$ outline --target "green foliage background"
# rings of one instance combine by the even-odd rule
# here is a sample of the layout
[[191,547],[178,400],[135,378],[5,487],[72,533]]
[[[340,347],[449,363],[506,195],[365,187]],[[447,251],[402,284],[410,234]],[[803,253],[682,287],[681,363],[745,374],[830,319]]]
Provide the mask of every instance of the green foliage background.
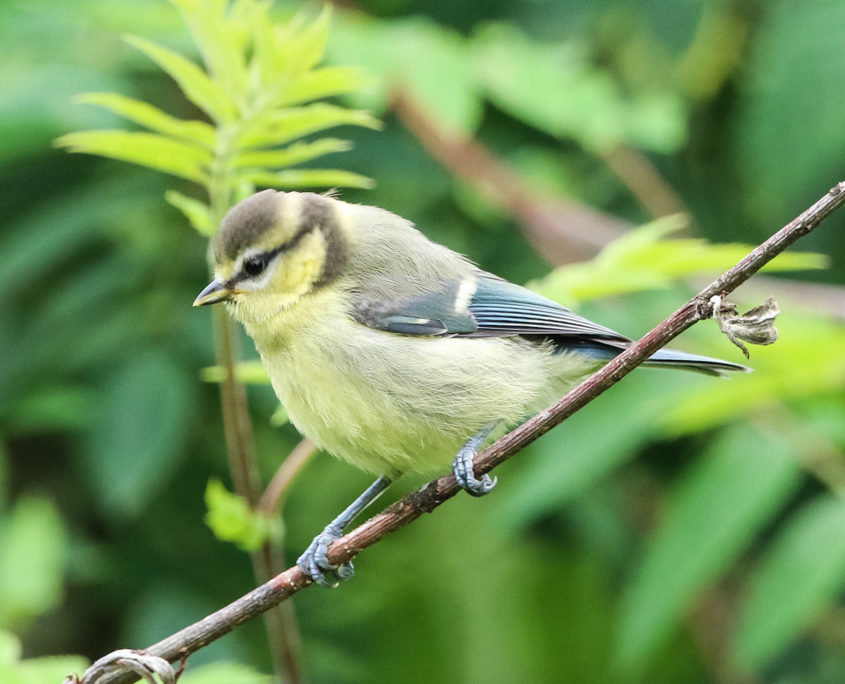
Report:
[[[784,280],[736,297],[748,306],[779,290],[781,340],[771,348],[751,348],[755,374],[722,382],[698,376],[640,371],[500,469],[497,492],[481,501],[461,497],[361,556],[355,579],[334,593],[311,589],[296,597],[304,670],[310,682],[527,681],[618,682],[837,682],[845,680],[845,403],[843,215],[836,215],[800,246],[829,256],[828,268],[790,274],[826,286],[809,294]],[[112,112],[129,105],[113,98],[72,105],[77,94],[112,92],[148,102],[181,119],[203,120],[203,114],[149,58],[120,39],[127,32],[196,58],[196,50],[175,6],[161,0],[6,0],[0,8],[4,95],[0,104],[0,355],[0,682],[52,681],[117,647],[144,647],[210,612],[253,586],[249,559],[237,546],[219,541],[204,524],[208,479],[228,481],[217,387],[200,379],[214,357],[209,312],[189,307],[207,277],[205,257],[210,214],[202,214],[189,154],[175,179],[138,166],[55,149],[53,139],[79,130],[132,128]],[[845,3],[816,0],[567,3],[558,1],[449,3],[373,0],[333,12],[325,65],[362,68],[371,75],[323,106],[358,109],[328,141],[297,149],[296,176],[243,175],[228,188],[232,201],[255,185],[376,186],[341,191],[345,200],[381,205],[414,220],[429,236],[471,256],[483,267],[579,306],[581,312],[636,337],[689,297],[687,279],[714,275],[742,250],[671,238],[678,226],[665,220],[630,234],[589,263],[555,270],[530,244],[517,221],[464,177],[444,170],[396,114],[390,99],[401,91],[444,135],[478,139],[543,197],[575,199],[635,225],[652,218],[613,169],[620,148],[642,153],[689,210],[697,235],[721,242],[760,242],[843,177],[845,150]],[[290,559],[367,483],[368,477],[319,454],[299,477],[284,506],[284,546]],[[254,673],[271,671],[266,639],[258,620],[192,657],[187,675],[197,682],[261,681]],[[290,425],[273,426],[276,401],[268,386],[249,386],[264,481],[299,440]],[[742,360],[712,326],[698,325],[676,347]],[[284,23],[304,5],[277,2],[271,16]],[[320,7],[306,5],[302,35],[319,22]],[[797,257],[783,268],[819,266],[814,257]],[[308,153],[342,153],[308,162]]]

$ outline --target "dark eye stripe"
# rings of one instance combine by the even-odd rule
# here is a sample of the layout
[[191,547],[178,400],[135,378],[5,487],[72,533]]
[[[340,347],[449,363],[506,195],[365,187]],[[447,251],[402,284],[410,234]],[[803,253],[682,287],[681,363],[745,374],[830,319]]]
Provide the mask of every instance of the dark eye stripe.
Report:
[[[252,256],[244,262],[240,272],[232,278],[231,282],[235,283],[258,276],[265,271],[268,264],[278,255],[295,247],[302,238],[307,234],[313,231],[317,226],[313,224],[309,226],[304,226],[287,242],[275,248]],[[247,264],[251,262],[260,260],[262,264],[262,268],[249,273],[247,270]]]

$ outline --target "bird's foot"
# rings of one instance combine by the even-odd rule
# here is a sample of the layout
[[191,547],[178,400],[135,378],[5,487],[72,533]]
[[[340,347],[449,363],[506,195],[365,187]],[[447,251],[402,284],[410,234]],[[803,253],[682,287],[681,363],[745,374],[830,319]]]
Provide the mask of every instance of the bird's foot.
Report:
[[[338,565],[328,561],[327,554],[330,545],[343,536],[343,530],[353,521],[355,517],[376,499],[389,485],[392,481],[386,476],[381,476],[374,482],[323,530],[320,534],[316,536],[303,554],[297,559],[297,564],[305,572],[318,584],[325,587],[337,587],[339,581],[345,581],[351,578],[355,572],[351,560]],[[327,580],[327,575],[331,577],[334,581]]]
[[[342,530],[330,524],[319,534],[314,538],[306,550],[297,560],[297,565],[313,579],[319,585],[329,588],[337,587],[340,581],[345,581],[351,578],[355,572],[351,560],[341,564],[334,564],[328,561],[327,552],[330,545],[343,536]],[[334,581],[328,580],[327,576],[332,577]]]
[[497,485],[497,478],[492,478],[486,473],[476,479],[473,468],[473,460],[477,452],[479,442],[483,440],[478,440],[476,436],[469,440],[462,446],[454,460],[452,466],[453,472],[459,486],[472,496],[479,497],[487,494]]
[[453,472],[459,486],[472,496],[480,497],[489,493],[497,485],[497,478],[492,478],[486,473],[479,478],[474,475],[473,461],[481,445],[501,421],[497,419],[490,422],[483,427],[473,436],[464,443],[453,461]]

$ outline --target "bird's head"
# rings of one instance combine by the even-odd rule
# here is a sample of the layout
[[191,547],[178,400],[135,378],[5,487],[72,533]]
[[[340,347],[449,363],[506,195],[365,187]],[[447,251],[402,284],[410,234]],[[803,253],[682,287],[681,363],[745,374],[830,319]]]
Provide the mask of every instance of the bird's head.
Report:
[[344,226],[343,203],[330,197],[311,193],[283,192],[264,190],[242,201],[228,212],[214,238],[215,278],[194,300],[194,307],[225,301],[234,316],[244,322],[260,322],[295,303],[321,285],[331,282],[342,273],[348,257],[349,241]]

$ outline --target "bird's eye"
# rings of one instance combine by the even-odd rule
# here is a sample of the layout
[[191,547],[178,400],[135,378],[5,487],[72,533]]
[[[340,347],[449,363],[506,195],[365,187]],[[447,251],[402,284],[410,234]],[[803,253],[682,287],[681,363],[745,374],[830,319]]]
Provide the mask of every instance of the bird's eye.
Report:
[[255,256],[246,260],[243,265],[243,269],[246,274],[250,276],[257,276],[265,269],[265,262],[260,256]]

